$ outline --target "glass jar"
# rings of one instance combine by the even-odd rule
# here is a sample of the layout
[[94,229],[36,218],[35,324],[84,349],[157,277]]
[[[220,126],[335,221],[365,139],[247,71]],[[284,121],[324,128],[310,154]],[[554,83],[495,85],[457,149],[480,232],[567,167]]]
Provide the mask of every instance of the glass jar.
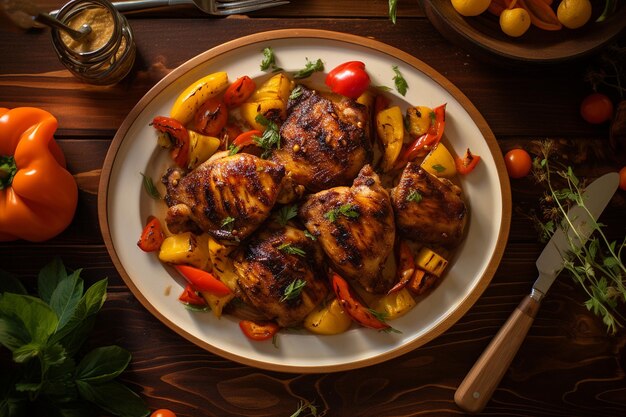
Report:
[[91,33],[80,40],[75,40],[62,30],[53,28],[52,33],[53,44],[60,61],[77,77],[87,83],[99,85],[112,85],[123,79],[130,71],[135,61],[136,49],[131,28],[126,19],[108,0],[71,0],[60,9],[57,15],[57,19],[74,29],[78,29],[85,23],[89,24],[92,29]]

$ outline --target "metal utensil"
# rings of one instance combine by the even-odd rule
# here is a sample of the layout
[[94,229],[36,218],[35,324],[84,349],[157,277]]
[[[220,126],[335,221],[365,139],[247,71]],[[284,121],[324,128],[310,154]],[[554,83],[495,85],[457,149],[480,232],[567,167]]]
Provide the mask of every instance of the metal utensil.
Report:
[[54,17],[47,13],[43,12],[39,12],[33,19],[35,21],[51,27],[55,27],[67,33],[72,39],[76,40],[80,40],[86,36],[91,33],[92,29],[88,24],[84,24],[77,30],[71,28]]
[[[290,1],[282,0],[181,0],[130,0],[112,3],[116,9],[122,12],[144,10],[155,8],[180,5],[189,5],[193,4],[198,8],[206,13],[213,15],[227,15],[245,13],[286,4]],[[49,13],[56,16],[58,9]]]
[[564,261],[573,247],[580,248],[587,240],[593,231],[593,225],[608,203],[618,187],[620,176],[616,173],[610,173],[599,178],[588,186],[582,196],[588,211],[577,204],[566,213],[571,225],[565,232],[561,227],[553,235],[536,262],[539,275],[532,288],[532,292],[523,299],[471,369],[456,391],[454,398],[457,405],[468,412],[480,412],[489,400],[505,373],[526,336],[531,325],[539,309],[541,301],[556,278],[564,267]]
[[34,4],[26,0],[6,0],[0,2],[0,12],[4,15],[14,24],[20,28],[25,29],[29,29],[35,27],[41,27],[38,23],[48,26],[57,28],[64,31],[75,40],[79,40],[91,33],[91,27],[85,23],[77,30],[69,27],[51,15],[42,11]]

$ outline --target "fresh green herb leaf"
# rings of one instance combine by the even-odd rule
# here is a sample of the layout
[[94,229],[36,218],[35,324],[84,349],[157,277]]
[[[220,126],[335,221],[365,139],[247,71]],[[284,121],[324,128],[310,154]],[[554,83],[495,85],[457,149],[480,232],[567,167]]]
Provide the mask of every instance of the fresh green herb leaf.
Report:
[[109,381],[120,375],[130,362],[131,358],[130,352],[118,346],[109,346],[96,348],[89,352],[79,363],[76,370],[76,378],[82,381],[92,383],[100,383]]
[[446,169],[445,167],[440,164],[434,164],[436,165],[432,165],[432,167],[436,172],[441,173],[445,171]]
[[418,203],[422,201],[423,198],[421,194],[416,190],[412,190],[406,198],[407,201],[414,202]]
[[144,189],[152,199],[158,200],[162,199],[162,197],[156,187],[151,177],[148,176],[142,173],[141,174],[143,178],[142,182]]
[[396,90],[403,96],[405,96],[407,91],[409,87],[407,82],[400,71],[398,66],[396,64],[392,67],[395,74],[393,78]]
[[241,148],[231,143],[228,148],[228,155],[230,156],[234,155],[238,153],[240,149]]
[[[302,401],[298,404],[298,408],[296,410],[290,417],[305,417],[307,416],[318,417],[317,408],[314,404],[307,401]],[[308,414],[303,414],[305,412]]]
[[304,68],[294,73],[293,76],[296,79],[301,79],[310,77],[314,72],[324,71],[324,65],[322,59],[317,59],[317,61],[309,61],[308,58],[306,64]]
[[81,396],[97,405],[101,408],[117,416],[134,417],[142,417],[146,416],[150,413],[146,406],[140,397],[124,385],[115,381],[111,381],[100,384],[94,384],[76,379],[76,386]]
[[360,214],[358,210],[357,206],[347,203],[335,209],[329,211],[324,214],[324,218],[325,218],[331,222],[335,222],[337,218],[341,215],[348,218],[358,218]]
[[294,246],[290,243],[284,243],[276,248],[286,253],[291,254],[297,255],[302,257],[306,257],[306,252],[303,250],[299,248]]
[[384,85],[379,85],[375,87],[375,88],[384,92],[387,92],[392,91],[392,88]]
[[260,69],[263,71],[266,71],[271,68],[272,69],[276,68],[275,59],[274,53],[271,47],[265,47],[262,52],[264,57],[260,65]]
[[436,113],[433,111],[432,110],[429,114],[430,124],[432,126],[434,126],[436,122]]
[[296,217],[298,213],[298,206],[295,204],[289,205],[281,207],[276,216],[278,222],[281,226],[285,226],[291,219]]
[[301,96],[303,92],[302,87],[299,85],[298,84],[291,92],[289,98],[291,100],[293,100]]
[[27,294],[27,290],[19,279],[18,279],[12,274],[6,271],[0,269],[0,294],[7,292],[18,294]]
[[285,288],[283,296],[279,301],[282,302],[294,299],[299,297],[307,282],[303,280],[297,279],[293,281]]
[[229,231],[232,231],[234,226],[235,218],[228,216],[222,221],[221,226]]
[[263,154],[260,156],[265,160],[271,153],[274,148],[280,149],[280,138],[279,129],[276,123],[268,119],[262,114],[258,114],[255,119],[258,123],[265,127],[262,137],[254,137],[253,139],[256,144],[264,150]]
[[312,234],[307,230],[304,231],[305,236],[311,240],[315,241],[316,239],[317,241],[317,237]]
[[389,18],[392,22],[394,24],[396,23],[397,17],[397,1],[399,0],[389,0]]

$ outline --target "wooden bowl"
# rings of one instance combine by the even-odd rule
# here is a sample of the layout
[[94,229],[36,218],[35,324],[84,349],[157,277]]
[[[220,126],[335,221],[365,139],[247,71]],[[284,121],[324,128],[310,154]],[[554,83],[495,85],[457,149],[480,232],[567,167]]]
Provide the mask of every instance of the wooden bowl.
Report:
[[626,1],[619,1],[616,12],[608,19],[600,23],[594,22],[602,9],[602,1],[592,1],[594,14],[588,23],[581,28],[575,30],[564,28],[557,31],[546,31],[532,26],[525,34],[518,38],[509,37],[500,30],[498,17],[487,12],[475,17],[462,17],[453,7],[449,0],[418,0],[425,14],[436,29],[450,41],[494,62],[507,65],[521,63],[535,65],[564,63],[587,56],[597,51],[622,33],[626,27]]

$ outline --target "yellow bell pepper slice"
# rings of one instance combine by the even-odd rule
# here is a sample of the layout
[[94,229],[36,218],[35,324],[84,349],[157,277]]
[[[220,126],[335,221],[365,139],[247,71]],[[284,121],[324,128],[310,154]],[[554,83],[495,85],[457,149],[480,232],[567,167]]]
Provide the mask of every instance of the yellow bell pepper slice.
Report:
[[228,86],[228,76],[226,72],[217,72],[206,76],[196,81],[187,87],[177,98],[170,112],[170,116],[184,125],[188,124],[193,118],[196,112],[199,108],[206,100],[223,92]]
[[377,113],[376,118],[376,129],[384,151],[381,168],[385,172],[392,169],[400,153],[404,138],[404,127],[402,111],[399,106],[393,106]]
[[386,320],[392,320],[404,315],[412,309],[416,304],[414,298],[406,288],[401,289],[401,290],[387,294],[378,299],[373,306],[374,311],[383,313]]
[[286,117],[286,112],[289,96],[293,87],[292,81],[283,73],[278,73],[259,86],[248,100],[240,106],[241,115],[246,122],[254,129],[264,131],[265,127],[256,121],[257,114],[261,114],[268,119],[274,119],[279,118],[283,121]]
[[440,277],[448,264],[447,260],[432,250],[426,247],[422,247],[419,252],[415,260],[416,264],[422,269],[438,277]]
[[188,166],[191,170],[209,159],[217,150],[220,144],[220,140],[215,137],[203,135],[190,129],[188,132],[189,136],[189,161]]
[[172,264],[187,264],[203,270],[209,268],[208,235],[204,234],[200,235],[196,235],[190,232],[182,233],[166,237],[161,245],[158,256],[161,261]]
[[455,160],[449,151],[442,143],[438,143],[428,154],[420,165],[424,170],[435,176],[440,177],[449,178],[455,176],[457,172]]
[[349,329],[352,323],[351,317],[346,313],[344,311],[337,299],[333,299],[330,303],[321,304],[317,308],[307,315],[303,323],[305,328],[315,334],[330,335],[343,333]]

